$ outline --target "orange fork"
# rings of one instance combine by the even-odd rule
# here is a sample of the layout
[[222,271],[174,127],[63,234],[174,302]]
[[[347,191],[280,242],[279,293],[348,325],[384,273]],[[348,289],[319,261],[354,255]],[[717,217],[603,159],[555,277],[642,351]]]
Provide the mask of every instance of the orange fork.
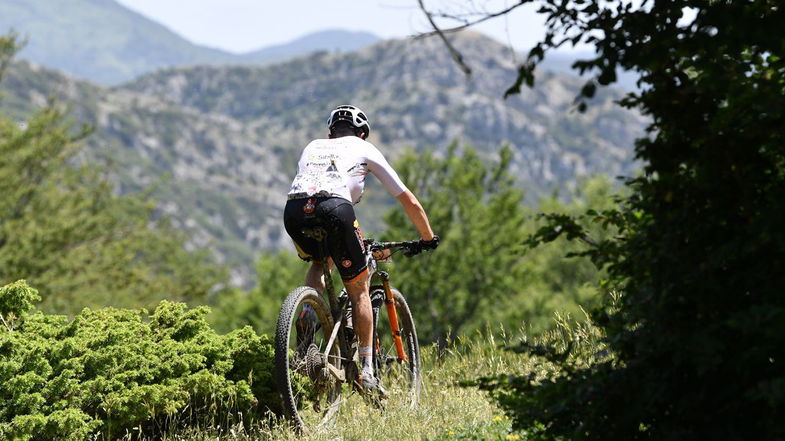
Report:
[[399,361],[408,361],[408,357],[404,350],[401,335],[401,331],[398,324],[397,312],[395,306],[394,296],[390,287],[389,278],[385,272],[380,273],[385,293],[385,302],[390,323],[393,340],[394,340]]

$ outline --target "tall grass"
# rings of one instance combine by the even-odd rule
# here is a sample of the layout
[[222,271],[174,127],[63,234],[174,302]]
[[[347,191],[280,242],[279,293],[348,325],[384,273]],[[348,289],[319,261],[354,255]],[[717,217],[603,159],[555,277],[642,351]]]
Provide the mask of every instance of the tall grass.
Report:
[[[315,441],[388,439],[405,440],[523,440],[525,433],[510,433],[510,422],[487,392],[471,387],[460,386],[461,382],[489,376],[519,374],[547,375],[550,365],[537,358],[515,353],[505,348],[519,344],[520,339],[512,339],[503,331],[488,331],[456,339],[441,354],[435,346],[422,348],[423,390],[419,404],[413,408],[400,396],[389,397],[383,409],[371,405],[356,394],[352,394],[344,400],[336,425],[303,435],[294,432],[286,423],[272,421],[245,431],[240,424],[230,429],[201,428],[166,435],[164,439],[174,441],[248,441],[311,440]],[[557,318],[557,329],[539,338],[528,340],[532,344],[547,343],[565,348],[570,341],[586,340],[587,326],[570,327],[565,319]]]

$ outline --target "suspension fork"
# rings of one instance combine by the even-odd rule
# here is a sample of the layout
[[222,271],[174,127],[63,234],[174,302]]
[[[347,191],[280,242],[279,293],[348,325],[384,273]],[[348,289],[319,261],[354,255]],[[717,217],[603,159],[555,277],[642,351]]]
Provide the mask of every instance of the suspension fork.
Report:
[[385,294],[385,302],[391,329],[392,336],[394,341],[399,362],[400,361],[408,361],[408,357],[404,350],[401,335],[401,331],[398,322],[397,311],[395,307],[395,300],[390,286],[389,275],[386,271],[379,271],[378,274],[381,280]]

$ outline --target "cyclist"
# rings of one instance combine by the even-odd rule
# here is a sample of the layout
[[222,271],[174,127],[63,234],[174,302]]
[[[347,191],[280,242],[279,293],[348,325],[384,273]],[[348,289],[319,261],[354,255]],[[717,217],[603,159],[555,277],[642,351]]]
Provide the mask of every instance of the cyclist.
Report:
[[[284,213],[284,226],[291,237],[301,258],[312,263],[306,275],[305,284],[323,293],[325,286],[322,259],[328,259],[330,271],[337,267],[351,301],[353,329],[358,338],[358,350],[362,366],[359,385],[362,389],[383,391],[373,372],[372,359],[372,312],[369,295],[369,275],[360,228],[353,207],[361,198],[367,173],[373,174],[400,203],[420,235],[423,249],[436,249],[440,239],[434,235],[423,207],[374,145],[366,141],[370,131],[370,125],[364,112],[355,106],[341,105],[332,111],[328,119],[329,135],[327,139],[316,139],[306,146],[299,160],[297,173],[292,183]],[[321,226],[328,230],[327,245],[328,256],[319,255],[319,245],[316,240],[303,234],[303,228]],[[304,308],[299,320],[315,320],[313,310]]]

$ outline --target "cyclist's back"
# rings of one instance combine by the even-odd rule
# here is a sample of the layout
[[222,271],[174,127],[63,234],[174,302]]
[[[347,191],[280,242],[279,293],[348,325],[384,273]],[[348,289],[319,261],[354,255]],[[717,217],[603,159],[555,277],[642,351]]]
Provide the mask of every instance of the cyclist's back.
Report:
[[406,187],[378,149],[371,143],[355,136],[346,136],[342,137],[314,140],[306,146],[298,163],[298,172],[289,190],[289,199],[297,199],[316,196],[327,197],[341,197],[355,204],[360,201],[364,188],[366,175],[370,172],[379,179],[392,196],[397,196],[406,191]]

